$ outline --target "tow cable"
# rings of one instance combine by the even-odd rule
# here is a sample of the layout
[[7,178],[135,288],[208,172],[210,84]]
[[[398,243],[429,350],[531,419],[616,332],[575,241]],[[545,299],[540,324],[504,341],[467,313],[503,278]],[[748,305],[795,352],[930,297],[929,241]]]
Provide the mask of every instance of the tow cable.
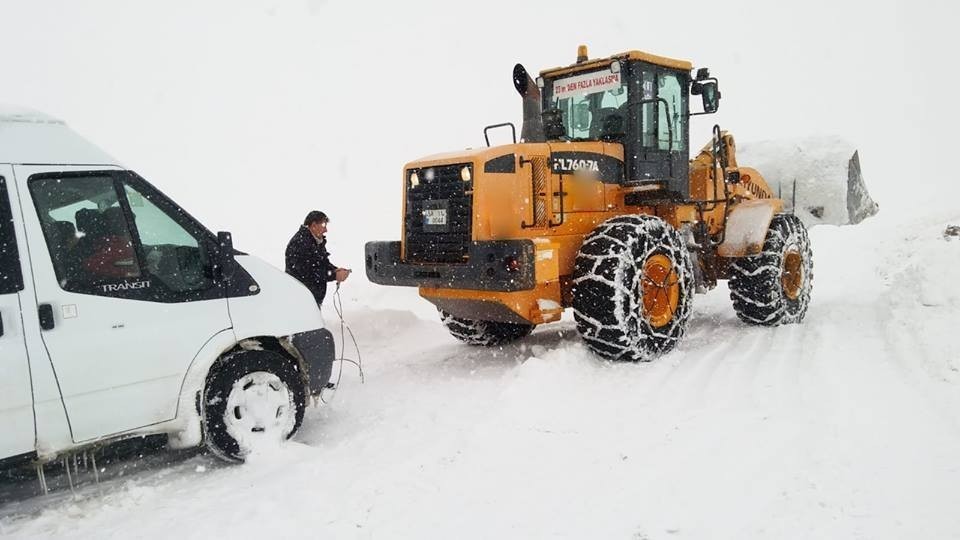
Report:
[[[339,360],[339,365],[336,382],[329,382],[324,390],[330,390],[329,398],[325,397],[322,391],[319,397],[320,401],[326,404],[330,404],[333,400],[339,387],[343,372],[344,363],[349,363],[355,365],[358,370],[361,384],[364,384],[365,380],[362,364],[362,358],[357,341],[352,331],[343,316],[342,298],[340,294],[340,282],[337,282],[333,297],[333,302],[334,308],[340,320],[340,335],[341,339],[340,356],[337,360]],[[357,356],[357,360],[350,359],[345,357],[345,338],[348,333],[352,341]]]

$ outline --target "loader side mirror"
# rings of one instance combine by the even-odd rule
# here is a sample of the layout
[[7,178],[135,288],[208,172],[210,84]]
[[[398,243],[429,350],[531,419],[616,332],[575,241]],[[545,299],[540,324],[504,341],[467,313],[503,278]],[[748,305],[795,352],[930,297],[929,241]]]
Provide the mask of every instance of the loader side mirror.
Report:
[[699,93],[702,97],[703,108],[705,113],[715,113],[718,109],[721,95],[718,89],[716,80],[699,83]]

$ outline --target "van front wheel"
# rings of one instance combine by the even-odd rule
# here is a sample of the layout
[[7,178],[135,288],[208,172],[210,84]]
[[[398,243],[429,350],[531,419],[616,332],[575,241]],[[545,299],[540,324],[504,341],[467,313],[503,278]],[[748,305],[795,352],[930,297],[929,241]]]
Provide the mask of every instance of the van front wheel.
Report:
[[302,422],[306,401],[305,388],[291,361],[278,354],[263,349],[236,353],[226,358],[208,377],[204,397],[204,428],[206,445],[214,454],[228,461],[244,461],[249,454],[257,449],[277,445],[294,435]]

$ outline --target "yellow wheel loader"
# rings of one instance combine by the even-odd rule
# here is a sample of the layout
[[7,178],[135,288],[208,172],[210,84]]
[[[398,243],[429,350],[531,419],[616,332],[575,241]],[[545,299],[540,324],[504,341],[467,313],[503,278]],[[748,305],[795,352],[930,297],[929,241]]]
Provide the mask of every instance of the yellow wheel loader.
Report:
[[[578,330],[587,346],[603,358],[646,362],[673,349],[684,334],[694,293],[714,288],[719,280],[728,279],[734,309],[742,321],[769,326],[802,321],[807,310],[813,277],[811,249],[804,224],[785,207],[758,171],[738,164],[733,136],[714,126],[712,140],[690,160],[689,121],[695,116],[717,112],[720,98],[717,81],[703,68],[693,72],[691,63],[636,51],[590,60],[583,45],[574,64],[541,71],[535,82],[519,63],[513,70],[513,84],[524,100],[520,143],[511,124],[498,124],[484,129],[511,127],[515,143],[478,149],[429,156],[409,163],[404,168],[402,241],[366,243],[366,273],[377,284],[419,287],[420,295],[438,308],[443,323],[455,338],[474,345],[498,345],[527,336],[536,325],[559,320],[564,309],[572,306]],[[691,96],[700,96],[702,111],[690,112]]]

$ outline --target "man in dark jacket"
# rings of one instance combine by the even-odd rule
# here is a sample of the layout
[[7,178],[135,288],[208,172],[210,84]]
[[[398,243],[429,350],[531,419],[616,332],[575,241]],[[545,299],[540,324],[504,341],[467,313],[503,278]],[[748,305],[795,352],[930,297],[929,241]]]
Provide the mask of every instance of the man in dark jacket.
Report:
[[286,272],[300,281],[310,290],[319,306],[323,302],[327,287],[327,282],[332,281],[343,282],[352,271],[332,265],[329,260],[329,254],[326,249],[326,243],[325,234],[327,230],[328,217],[322,212],[314,210],[308,213],[303,224],[287,245],[285,257],[286,261],[285,268]]

